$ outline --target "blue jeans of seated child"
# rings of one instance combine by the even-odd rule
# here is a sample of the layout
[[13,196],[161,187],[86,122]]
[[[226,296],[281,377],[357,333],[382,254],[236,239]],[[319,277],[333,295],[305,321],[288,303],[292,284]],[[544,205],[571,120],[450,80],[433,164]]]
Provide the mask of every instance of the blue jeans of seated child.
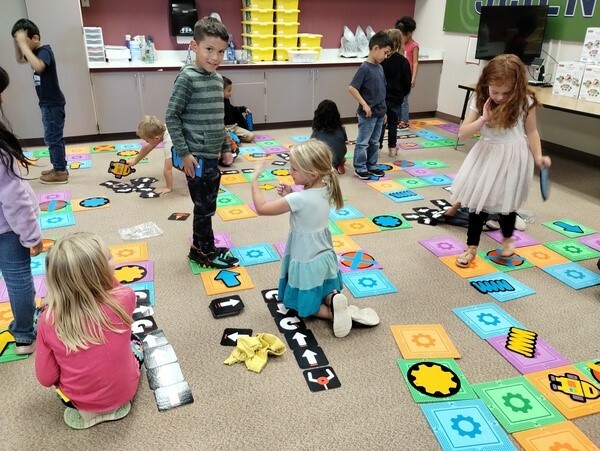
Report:
[[199,249],[204,253],[211,253],[214,249],[214,233],[212,227],[212,217],[215,213],[218,193],[220,184],[221,174],[217,165],[218,159],[213,159],[203,158],[203,171],[202,176],[195,176],[194,178],[186,177],[191,198],[194,204],[193,217],[193,246]]
[[408,101],[409,95],[405,95],[401,106],[401,110],[400,121],[408,123],[409,121],[409,103]]
[[354,151],[353,162],[354,167],[357,172],[366,172],[377,167],[378,162],[379,140],[383,125],[384,117],[371,117],[369,118],[358,115],[358,134]]
[[383,144],[385,131],[387,125],[388,135],[388,148],[395,149],[397,145],[397,133],[398,125],[397,123],[401,114],[402,107],[401,104],[395,104],[388,101],[386,113],[387,117],[387,124],[382,125],[382,130],[380,138],[380,146],[384,145]]
[[65,121],[65,110],[64,106],[41,106],[42,120],[44,131],[44,141],[49,150],[51,165],[52,163],[54,171],[65,171],[67,167],[65,156],[65,143],[63,134]]
[[9,325],[9,329],[17,343],[30,344],[35,341],[36,337],[34,330],[35,292],[31,267],[30,249],[23,246],[20,242],[19,237],[16,233],[11,231],[0,234],[0,270],[5,281],[11,308],[14,319]]

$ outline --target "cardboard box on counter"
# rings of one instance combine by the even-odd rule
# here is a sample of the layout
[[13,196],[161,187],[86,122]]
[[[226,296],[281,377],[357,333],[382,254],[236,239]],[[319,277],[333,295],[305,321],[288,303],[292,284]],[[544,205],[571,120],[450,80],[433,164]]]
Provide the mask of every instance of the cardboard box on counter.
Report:
[[565,96],[573,98],[578,98],[584,71],[586,63],[574,61],[568,61],[566,62],[558,62],[556,72],[555,80],[553,86],[553,94]]
[[589,101],[600,103],[600,65],[587,65],[585,68],[581,84],[579,95],[579,99]]

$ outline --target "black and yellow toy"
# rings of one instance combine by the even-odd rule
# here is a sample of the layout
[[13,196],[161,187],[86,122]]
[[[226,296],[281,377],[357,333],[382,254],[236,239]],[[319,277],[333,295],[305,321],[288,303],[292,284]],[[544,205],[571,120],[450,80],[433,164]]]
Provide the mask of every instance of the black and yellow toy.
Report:
[[108,172],[112,174],[119,179],[123,177],[123,176],[127,176],[135,172],[135,169],[128,165],[125,159],[121,159],[118,161],[110,161]]

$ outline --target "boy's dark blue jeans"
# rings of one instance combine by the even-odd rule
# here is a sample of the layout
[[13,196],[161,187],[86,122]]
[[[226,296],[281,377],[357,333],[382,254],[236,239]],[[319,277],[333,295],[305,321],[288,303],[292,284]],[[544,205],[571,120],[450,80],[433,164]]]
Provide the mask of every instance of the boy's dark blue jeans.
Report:
[[49,150],[51,165],[52,163],[54,171],[64,171],[67,169],[65,155],[65,143],[63,133],[65,121],[65,106],[40,106],[42,117],[42,121],[44,129],[44,141]]
[[[213,159],[203,158],[203,173],[201,177],[195,176],[194,178],[186,177],[191,198],[194,204],[193,217],[193,246],[199,249],[205,254],[212,252],[215,248],[214,241],[214,233],[212,227],[212,217],[216,212],[217,197],[220,185],[221,174],[217,165],[218,159]],[[197,159],[202,158],[196,156]]]

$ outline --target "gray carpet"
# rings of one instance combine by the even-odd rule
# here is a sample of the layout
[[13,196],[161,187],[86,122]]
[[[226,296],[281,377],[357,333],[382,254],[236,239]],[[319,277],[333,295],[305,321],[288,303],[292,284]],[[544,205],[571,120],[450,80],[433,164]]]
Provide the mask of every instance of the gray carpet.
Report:
[[[83,431],[72,431],[62,422],[63,407],[51,390],[39,386],[33,371],[34,358],[0,365],[0,394],[4,408],[1,449],[315,449],[355,450],[366,449],[430,450],[441,448],[418,405],[412,399],[395,361],[402,357],[389,329],[392,324],[442,324],[462,356],[457,362],[472,385],[520,376],[516,370],[450,310],[455,307],[494,302],[557,349],[573,363],[600,357],[599,303],[600,286],[576,291],[535,267],[510,274],[537,291],[534,295],[501,304],[476,291],[417,242],[433,236],[451,235],[464,242],[467,229],[444,225],[433,227],[414,223],[411,229],[357,236],[353,239],[380,260],[385,274],[398,289],[395,294],[353,299],[349,293],[350,303],[375,308],[383,321],[374,329],[354,329],[346,339],[334,338],[329,322],[314,319],[306,321],[342,383],[341,388],[312,394],[290,350],[280,357],[271,357],[262,374],[251,373],[243,364],[223,365],[233,348],[219,345],[224,328],[241,327],[280,335],[261,295],[261,290],[275,287],[279,272],[279,262],[247,267],[255,289],[238,291],[246,306],[241,315],[214,320],[207,306],[210,301],[199,278],[191,274],[186,257],[192,220],[178,222],[166,220],[173,212],[191,212],[191,205],[182,175],[175,172],[175,192],[157,199],[141,199],[135,194],[116,194],[98,184],[113,177],[106,170],[114,154],[93,155],[94,169],[73,171],[68,185],[56,189],[69,189],[73,198],[108,195],[112,203],[108,209],[75,213],[76,226],[44,231],[44,237],[55,238],[74,231],[95,231],[110,244],[123,244],[117,230],[153,220],[165,233],[161,236],[147,239],[150,259],[154,261],[156,298],[155,319],[174,348],[185,378],[192,389],[195,403],[166,412],[159,412],[144,373],[131,413],[124,420]],[[535,218],[525,231],[544,243],[565,238],[541,224],[566,217],[600,231],[600,170],[558,157],[553,159],[551,198],[543,204],[537,188],[537,176],[524,211]],[[366,215],[408,212],[415,206],[430,205],[429,199],[448,198],[448,193],[437,186],[417,189],[426,200],[396,204],[354,177],[350,172],[340,177],[346,202]],[[288,231],[288,216],[262,217],[224,222],[216,215],[213,229],[229,233],[236,245],[283,241]],[[441,159],[451,166],[438,172],[456,172],[471,142],[457,151],[450,147],[399,152],[402,159]],[[594,443],[600,443],[600,414],[593,414],[573,421]],[[162,154],[160,148],[151,154],[149,164],[139,164],[137,176],[148,175],[162,179]],[[264,131],[287,145],[290,136],[308,134],[308,128]],[[229,185],[231,191],[251,203],[249,184]],[[51,190],[34,179],[31,184],[38,193]],[[492,248],[494,242],[484,234],[481,248]],[[586,260],[580,264],[595,271],[596,261]],[[357,135],[354,124],[347,129],[351,140]],[[239,158],[234,168],[252,166]],[[391,161],[384,150],[380,162]]]

